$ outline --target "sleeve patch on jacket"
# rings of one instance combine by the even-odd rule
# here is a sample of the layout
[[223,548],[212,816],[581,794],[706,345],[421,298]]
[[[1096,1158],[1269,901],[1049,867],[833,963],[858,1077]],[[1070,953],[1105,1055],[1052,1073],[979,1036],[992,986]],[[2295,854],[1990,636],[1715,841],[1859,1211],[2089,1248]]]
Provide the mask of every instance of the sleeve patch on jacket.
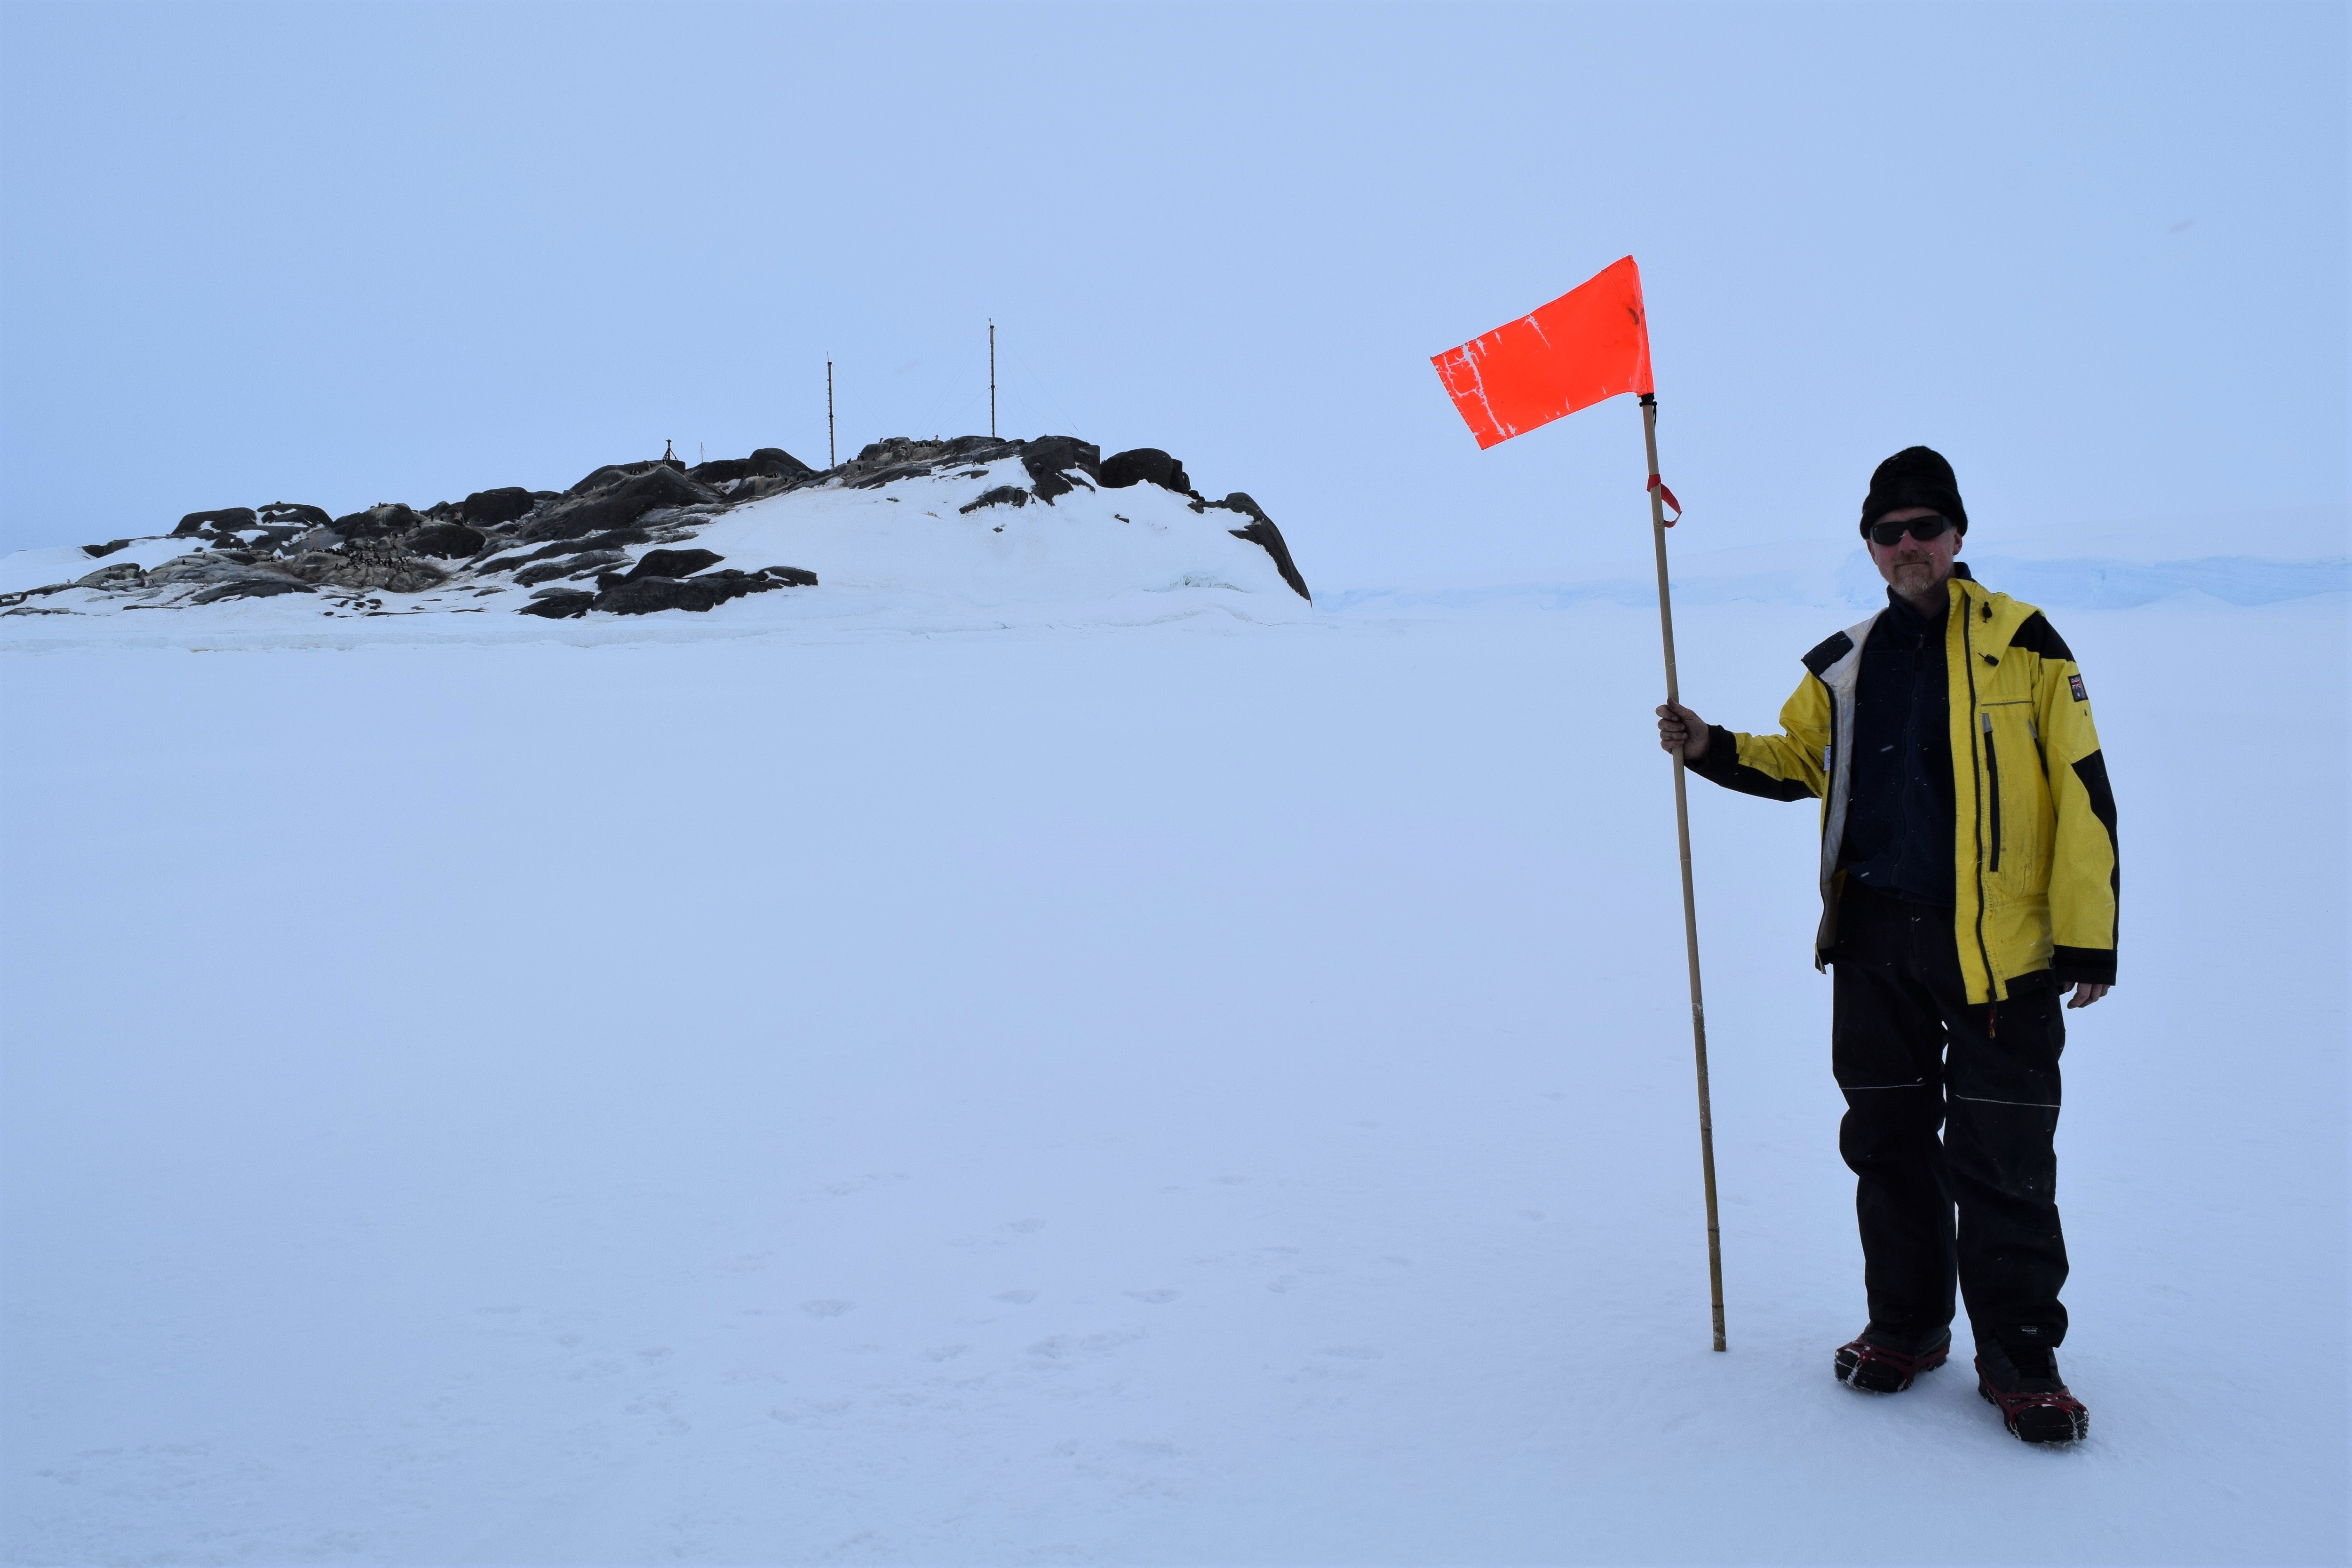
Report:
[[2079,702],[2087,702],[2087,697],[2083,680],[2079,673],[2070,673],[2068,679],[2074,700]]
[[1802,661],[1806,668],[1818,678],[1853,648],[1853,641],[1845,632],[1840,630],[1804,655]]
[[2023,621],[2013,635],[2010,646],[2035,653],[2045,658],[2074,663],[2074,657],[2066,644],[2041,612],[2037,611]]

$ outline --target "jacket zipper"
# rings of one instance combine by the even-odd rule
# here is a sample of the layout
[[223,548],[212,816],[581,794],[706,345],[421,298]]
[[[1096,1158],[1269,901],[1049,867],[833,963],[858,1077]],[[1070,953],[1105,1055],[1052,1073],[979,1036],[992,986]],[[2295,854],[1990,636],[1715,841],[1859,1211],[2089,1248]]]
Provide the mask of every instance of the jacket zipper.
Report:
[[[1986,856],[1985,847],[1985,816],[1980,798],[1976,804],[1974,817],[1976,838],[1977,907],[1975,918],[1975,932],[1988,983],[1988,1037],[1993,1036],[1997,1026],[1998,985],[1984,933]],[[1963,667],[1967,673],[1969,703],[1972,721],[1981,715],[1973,672],[1974,656],[1969,611],[1973,608],[1964,589],[1958,607],[1963,633]],[[1972,795],[1977,793],[1978,727],[1970,722]]]
[[1990,807],[1991,846],[1989,870],[1997,875],[1999,870],[2003,840],[2000,819],[2000,799],[1997,752],[1990,714],[1987,711],[1981,714],[1986,758]]

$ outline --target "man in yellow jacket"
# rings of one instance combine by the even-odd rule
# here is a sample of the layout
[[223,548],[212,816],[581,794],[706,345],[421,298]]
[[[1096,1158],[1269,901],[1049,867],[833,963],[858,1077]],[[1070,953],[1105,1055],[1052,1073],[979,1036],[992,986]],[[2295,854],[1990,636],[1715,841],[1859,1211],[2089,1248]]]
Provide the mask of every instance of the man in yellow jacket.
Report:
[[1839,1381],[1864,1391],[1896,1393],[1947,1359],[1957,1290],[1969,1309],[1981,1392],[2021,1439],[2067,1443],[2087,1435],[2087,1412],[2060,1379],[2054,1354],[2068,1323],[2058,1297],[2068,1269],[2054,1194],[2063,1012],[2097,1002],[2115,982],[2118,874],[2115,805],[2083,679],[2068,647],[2040,610],[1979,585],[1957,557],[1969,522],[1950,465],[1937,452],[1916,446],[1888,458],[1874,474],[1861,524],[1872,559],[1889,585],[1887,606],[1812,648],[1775,735],[1736,734],[1677,706],[1658,709],[1661,743],[1717,784],[1771,799],[1822,801],[1816,965],[1834,968],[1832,1067],[1847,1103],[1840,1150],[1855,1174],[1870,1324],[1832,1362]]

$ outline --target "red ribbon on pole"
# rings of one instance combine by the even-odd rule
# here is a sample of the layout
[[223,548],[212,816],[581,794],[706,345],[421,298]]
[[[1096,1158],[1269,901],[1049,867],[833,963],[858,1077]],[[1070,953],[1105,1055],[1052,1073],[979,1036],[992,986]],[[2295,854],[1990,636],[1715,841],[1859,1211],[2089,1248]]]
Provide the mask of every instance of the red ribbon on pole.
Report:
[[1664,520],[1664,526],[1673,527],[1683,514],[1683,510],[1671,489],[1664,485],[1660,475],[1654,472],[1649,475],[1645,490],[1654,490],[1659,492],[1665,505],[1673,509],[1675,516]]

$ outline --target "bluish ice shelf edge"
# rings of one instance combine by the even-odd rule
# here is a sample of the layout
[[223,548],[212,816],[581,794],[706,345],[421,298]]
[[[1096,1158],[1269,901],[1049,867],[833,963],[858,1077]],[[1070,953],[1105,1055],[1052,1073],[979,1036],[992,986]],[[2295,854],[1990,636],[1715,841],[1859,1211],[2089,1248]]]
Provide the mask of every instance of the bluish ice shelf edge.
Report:
[[[2280,562],[2233,556],[2147,563],[2105,559],[2022,560],[1971,556],[1971,570],[1987,586],[2046,608],[2131,608],[2191,591],[2244,607],[2352,590],[2352,556],[2308,562]],[[1342,590],[1318,595],[1318,608],[1326,611],[1434,608],[1463,609],[1512,604],[1533,609],[1558,609],[1593,600],[1643,606],[1655,604],[1654,583],[1633,577],[1570,583],[1428,590],[1391,588]],[[1748,602],[1869,608],[1880,603],[1885,588],[1864,559],[1855,556],[1831,574],[1811,570],[1672,579],[1677,603],[1702,605]]]

